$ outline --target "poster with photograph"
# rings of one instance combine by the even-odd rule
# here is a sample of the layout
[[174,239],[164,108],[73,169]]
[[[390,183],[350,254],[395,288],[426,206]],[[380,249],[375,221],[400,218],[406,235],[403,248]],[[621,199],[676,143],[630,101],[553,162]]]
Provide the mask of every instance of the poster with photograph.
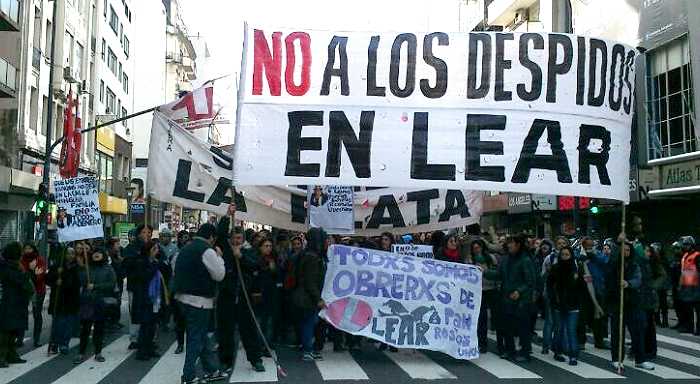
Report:
[[328,234],[354,234],[353,187],[335,186],[318,186],[318,185],[309,190],[308,200],[309,226],[313,228],[323,228]]
[[57,227],[59,242],[66,242],[103,237],[103,222],[99,206],[98,191],[98,182],[93,176],[87,176],[54,181],[55,197],[58,206],[57,219]]

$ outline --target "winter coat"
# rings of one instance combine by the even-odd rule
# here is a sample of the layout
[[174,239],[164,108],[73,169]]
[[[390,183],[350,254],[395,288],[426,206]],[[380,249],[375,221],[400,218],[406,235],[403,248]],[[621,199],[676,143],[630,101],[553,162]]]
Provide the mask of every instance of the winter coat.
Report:
[[141,239],[138,237],[126,246],[122,252],[123,261],[121,267],[123,273],[127,280],[127,291],[133,292],[134,288],[140,284],[141,271],[136,270],[135,266],[142,263],[138,260],[145,245]]
[[282,281],[280,280],[279,265],[275,259],[274,263],[274,267],[271,268],[268,261],[262,255],[258,254],[256,256],[258,263],[257,274],[252,292],[261,295],[261,302],[257,303],[256,307],[260,313],[271,314],[275,308],[279,306],[279,301],[280,293],[278,287],[278,282],[281,286]]
[[[642,270],[632,255],[625,260],[624,267],[624,280],[628,282],[628,286],[624,291],[624,309],[625,314],[634,310],[639,310],[640,294],[640,289],[642,285]],[[606,277],[607,286],[605,294],[605,301],[607,310],[611,313],[619,313],[620,309],[619,305],[620,291],[621,288],[619,283],[620,275],[620,263],[619,258],[619,254],[609,261]]]
[[[239,276],[231,245],[229,241],[229,227],[230,217],[223,217],[219,222],[217,229],[217,239],[216,246],[221,249],[226,271],[224,279],[219,284],[219,300],[233,300],[234,303],[241,293]],[[241,247],[241,258],[239,261],[241,271],[246,287],[252,287],[253,275],[257,267],[255,254],[252,250]]]
[[[530,313],[533,302],[533,297],[536,281],[534,264],[526,251],[515,255],[509,255],[502,258],[496,270],[484,271],[485,278],[493,280],[497,280],[501,282],[501,293],[504,313],[509,314],[517,314]],[[520,297],[516,300],[513,300],[509,297],[514,291],[518,291]]]
[[567,312],[579,310],[581,305],[580,298],[582,293],[583,275],[582,265],[572,258],[568,260],[560,260],[553,265],[547,282],[551,302],[554,309]]
[[140,254],[135,257],[125,258],[124,264],[128,272],[128,284],[131,288],[132,296],[130,312],[133,324],[140,324],[152,321],[153,317],[153,303],[149,297],[148,292],[149,284],[159,270],[159,261],[152,261],[147,255]]
[[[33,284],[34,284],[36,295],[45,295],[46,291],[46,286],[45,279],[47,271],[47,264],[45,258],[41,256],[37,253],[33,253],[30,255],[22,255],[20,262],[24,270],[28,272]],[[36,268],[43,270],[43,273],[37,275],[32,271],[30,269],[30,263],[36,259]]]
[[[80,307],[80,291],[81,287],[80,276],[80,268],[75,261],[65,265],[61,274],[58,273],[58,266],[49,270],[46,281],[47,285],[51,287],[48,313],[52,315],[77,315]],[[61,280],[61,286],[58,285],[59,277]]]
[[34,293],[34,288],[27,272],[23,271],[20,265],[19,261],[0,261],[0,331],[17,331],[26,330],[28,326],[28,305]]
[[312,228],[307,236],[308,240],[307,248],[298,260],[296,271],[297,276],[296,281],[296,286],[292,294],[292,304],[304,315],[311,313],[317,310],[321,297],[322,280],[325,274],[325,267],[323,259],[320,253],[323,252],[323,245],[325,241],[325,231],[316,228]]
[[[88,307],[86,308],[81,308],[81,320],[101,321],[105,319],[105,298],[113,298],[116,284],[116,275],[112,267],[105,262],[99,263],[90,263],[89,268],[83,268],[80,272],[81,296],[81,307]],[[88,284],[93,284],[93,290],[88,290]]]
[[640,288],[639,296],[640,300],[639,305],[640,309],[647,311],[657,311],[659,308],[660,302],[657,291],[662,288],[667,277],[666,272],[663,266],[660,262],[653,262],[644,254],[638,254],[636,257],[636,261],[639,265],[642,273],[642,284]]

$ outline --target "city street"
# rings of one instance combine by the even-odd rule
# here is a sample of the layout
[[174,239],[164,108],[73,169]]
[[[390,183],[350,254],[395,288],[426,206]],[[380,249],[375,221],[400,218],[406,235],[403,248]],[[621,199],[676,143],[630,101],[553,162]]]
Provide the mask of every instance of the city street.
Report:
[[[333,353],[330,343],[324,351],[324,361],[302,362],[298,351],[283,347],[278,350],[278,356],[287,376],[278,376],[271,359],[265,359],[266,373],[255,373],[247,362],[243,350],[239,350],[230,383],[276,382],[313,384],[326,382],[341,383],[358,381],[399,384],[426,380],[437,383],[466,382],[490,383],[509,382],[583,383],[591,380],[602,381],[632,380],[636,383],[658,383],[669,380],[696,384],[700,378],[700,338],[666,329],[658,329],[659,353],[654,371],[635,370],[633,360],[626,360],[628,366],[621,377],[611,370],[609,351],[594,349],[589,345],[581,354],[578,366],[572,367],[567,364],[554,361],[551,354],[543,357],[539,343],[533,346],[533,359],[531,363],[517,364],[499,358],[491,352],[473,361],[460,361],[443,354],[426,351],[402,350],[398,353],[378,352],[374,344],[364,343],[360,352]],[[20,351],[28,363],[0,371],[0,383],[25,384],[47,383],[66,384],[179,383],[185,354],[175,355],[174,333],[161,331],[158,338],[159,349],[163,355],[146,363],[136,360],[133,351],[127,351],[129,340],[124,327],[122,331],[107,334],[104,352],[105,363],[98,364],[91,359],[80,365],[73,365],[72,361],[77,353],[78,338],[71,339],[71,356],[47,356],[45,346],[33,351],[29,339]],[[43,339],[47,338],[48,332],[45,328]]]

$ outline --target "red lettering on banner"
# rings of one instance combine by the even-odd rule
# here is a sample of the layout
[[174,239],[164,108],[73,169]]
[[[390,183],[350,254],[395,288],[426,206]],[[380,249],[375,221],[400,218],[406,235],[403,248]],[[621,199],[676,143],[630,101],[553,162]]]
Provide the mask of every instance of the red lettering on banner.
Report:
[[[287,36],[285,40],[286,48],[286,59],[285,80],[287,92],[292,96],[302,96],[307,92],[310,86],[310,67],[311,63],[310,36],[304,32],[293,32]],[[299,85],[295,84],[294,79],[294,74],[296,54],[294,43],[295,40],[299,40],[302,54],[301,81]]]
[[253,81],[253,95],[262,95],[262,74],[264,70],[270,92],[274,96],[280,96],[281,92],[281,52],[282,48],[281,41],[282,32],[274,32],[272,35],[272,54],[269,47],[264,31],[255,29],[254,32],[254,58]]

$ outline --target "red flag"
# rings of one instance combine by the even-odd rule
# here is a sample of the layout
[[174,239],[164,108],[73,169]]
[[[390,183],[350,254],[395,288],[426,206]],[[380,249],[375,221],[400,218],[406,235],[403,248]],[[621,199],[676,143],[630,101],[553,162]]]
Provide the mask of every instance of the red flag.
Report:
[[64,178],[70,178],[72,174],[72,167],[73,163],[72,158],[72,151],[71,149],[74,135],[73,106],[72,90],[69,90],[66,107],[64,112],[63,133],[64,140],[61,147],[61,151],[59,161],[60,175]]
[[75,125],[73,133],[72,149],[74,156],[73,155],[72,176],[70,177],[77,177],[80,164],[81,152],[82,138],[81,134],[82,126],[80,113],[79,98],[75,98],[75,106],[76,110],[75,117]]

